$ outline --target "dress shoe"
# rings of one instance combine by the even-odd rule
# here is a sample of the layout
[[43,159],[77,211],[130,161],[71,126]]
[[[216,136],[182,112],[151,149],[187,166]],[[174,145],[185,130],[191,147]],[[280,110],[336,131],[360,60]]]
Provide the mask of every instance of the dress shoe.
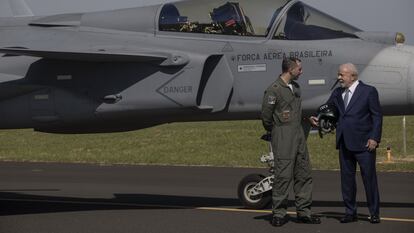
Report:
[[370,218],[370,223],[375,224],[380,223],[380,217],[377,215],[371,215]]
[[320,218],[317,216],[312,215],[310,216],[299,216],[297,217],[297,221],[298,223],[313,224],[320,224],[321,222]]
[[344,217],[340,219],[340,222],[343,223],[347,223],[354,222],[358,221],[358,219],[356,215],[345,215]]
[[283,217],[277,217],[273,216],[271,223],[273,226],[278,227],[282,226],[288,222],[288,218],[287,216]]

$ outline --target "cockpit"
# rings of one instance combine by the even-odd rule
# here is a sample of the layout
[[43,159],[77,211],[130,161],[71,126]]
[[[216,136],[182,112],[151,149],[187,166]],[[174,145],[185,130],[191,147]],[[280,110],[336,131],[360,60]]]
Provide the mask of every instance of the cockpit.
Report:
[[353,27],[319,11],[301,2],[298,2],[289,8],[286,14],[281,18],[273,37],[274,39],[293,40],[317,40],[343,38],[358,38],[354,34],[358,29]]
[[289,40],[316,40],[342,38],[357,38],[354,33],[360,30],[337,19],[313,8],[301,2],[293,2],[289,0],[258,0],[254,1],[248,0],[231,1],[221,0],[201,0],[197,1],[184,1],[165,4],[160,11],[158,26],[160,31],[170,32],[193,33],[214,34],[257,37],[267,37],[272,32],[272,39]]
[[214,8],[209,11],[207,10],[204,12],[208,17],[194,15],[190,18],[191,13],[185,16],[181,15],[178,7],[180,7],[181,11],[186,11],[186,8],[182,9],[179,4],[166,4],[161,11],[159,23],[161,31],[174,31],[185,32],[202,33],[215,34],[238,35],[242,36],[249,35],[255,35],[255,33],[249,18],[245,14],[242,8],[238,2],[225,2],[225,3]]

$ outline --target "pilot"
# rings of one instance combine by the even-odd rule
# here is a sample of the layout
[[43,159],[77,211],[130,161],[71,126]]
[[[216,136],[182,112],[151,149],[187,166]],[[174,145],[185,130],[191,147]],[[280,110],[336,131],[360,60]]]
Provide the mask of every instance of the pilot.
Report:
[[321,224],[320,218],[311,214],[312,194],[312,185],[311,168],[307,149],[306,140],[302,126],[302,121],[301,94],[299,85],[295,82],[302,73],[302,68],[301,61],[296,58],[285,58],[282,63],[282,73],[277,80],[268,87],[265,92],[262,107],[262,122],[266,131],[271,133],[272,137],[272,147],[274,152],[274,179],[272,199],[273,209],[272,225],[278,227],[283,225],[288,222],[287,209],[288,197],[291,185],[293,186],[297,216],[297,222],[311,224]]

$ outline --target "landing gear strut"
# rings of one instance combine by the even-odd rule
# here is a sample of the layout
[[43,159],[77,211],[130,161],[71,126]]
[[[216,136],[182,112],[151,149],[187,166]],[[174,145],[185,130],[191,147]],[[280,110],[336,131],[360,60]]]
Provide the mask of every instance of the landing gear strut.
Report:
[[238,189],[238,197],[241,202],[246,208],[253,209],[262,209],[270,205],[271,201],[272,193],[272,189],[274,177],[273,173],[274,159],[271,143],[271,139],[270,135],[263,135],[260,139],[267,141],[269,146],[269,153],[264,155],[260,159],[262,163],[267,163],[269,170],[269,175],[265,176],[260,174],[250,174],[246,176],[239,182]]

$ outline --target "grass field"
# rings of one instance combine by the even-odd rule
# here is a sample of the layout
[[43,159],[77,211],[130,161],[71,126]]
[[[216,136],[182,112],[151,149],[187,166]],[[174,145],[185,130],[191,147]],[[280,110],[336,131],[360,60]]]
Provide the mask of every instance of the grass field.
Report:
[[[31,130],[6,130],[0,131],[0,160],[7,161],[73,162],[88,163],[113,164],[201,165],[235,167],[258,167],[263,166],[259,161],[260,155],[267,152],[267,145],[259,139],[263,131],[260,121],[234,121],[228,122],[174,123],[132,132],[105,134],[75,135],[65,135],[38,133]],[[384,119],[383,140],[378,151],[377,161],[379,170],[388,171],[414,171],[414,117],[407,117],[407,154],[403,156],[402,141],[402,117],[388,117]],[[316,134],[310,134],[308,144],[313,167],[318,170],[333,169],[338,169],[338,158],[333,134],[322,139]],[[386,158],[386,149],[387,145],[391,146],[394,163],[382,163]]]

